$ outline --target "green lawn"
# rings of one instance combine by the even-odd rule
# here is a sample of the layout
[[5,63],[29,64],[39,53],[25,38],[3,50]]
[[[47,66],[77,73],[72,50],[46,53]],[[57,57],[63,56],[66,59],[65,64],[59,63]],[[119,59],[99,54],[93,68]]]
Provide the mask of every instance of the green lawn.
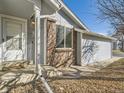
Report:
[[115,54],[124,54],[124,51],[118,50],[113,50],[112,52]]

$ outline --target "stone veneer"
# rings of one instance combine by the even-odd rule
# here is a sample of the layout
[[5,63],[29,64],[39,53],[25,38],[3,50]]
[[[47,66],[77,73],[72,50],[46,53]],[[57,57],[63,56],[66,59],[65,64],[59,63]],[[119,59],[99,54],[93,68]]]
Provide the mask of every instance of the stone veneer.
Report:
[[48,65],[52,65],[53,66],[54,57],[55,55],[56,41],[56,28],[55,21],[53,20],[49,20],[48,18],[47,25],[47,63]]
[[54,60],[54,65],[57,67],[68,67],[72,64],[73,64],[74,59],[73,54],[73,49],[56,49]]
[[74,49],[73,49],[68,48],[70,49],[66,48],[68,49],[64,48],[66,49],[62,48],[58,49],[60,48],[56,48],[56,25],[54,20],[49,20],[48,18],[47,25],[47,64],[55,67],[67,67],[74,63]]

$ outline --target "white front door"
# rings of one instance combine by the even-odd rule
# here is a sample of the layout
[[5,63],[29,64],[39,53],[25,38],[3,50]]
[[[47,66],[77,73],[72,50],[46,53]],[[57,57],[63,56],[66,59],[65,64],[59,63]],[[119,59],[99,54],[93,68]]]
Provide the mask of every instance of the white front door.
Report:
[[25,30],[26,27],[24,22],[22,21],[11,19],[3,18],[2,23],[3,27],[2,25],[3,29],[2,27],[3,37],[3,51],[2,55],[3,53],[2,57],[4,61],[10,61],[21,60],[25,59],[26,53],[26,44],[27,46],[26,41],[26,30],[25,32],[26,28]]

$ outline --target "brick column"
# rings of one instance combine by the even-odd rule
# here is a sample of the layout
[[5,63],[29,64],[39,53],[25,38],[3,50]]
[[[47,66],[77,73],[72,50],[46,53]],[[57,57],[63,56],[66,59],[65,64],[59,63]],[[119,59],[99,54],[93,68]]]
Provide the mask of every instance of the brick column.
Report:
[[49,19],[47,19],[47,64],[53,66],[54,64],[53,60],[54,61],[55,52],[56,44],[56,27],[55,20]]

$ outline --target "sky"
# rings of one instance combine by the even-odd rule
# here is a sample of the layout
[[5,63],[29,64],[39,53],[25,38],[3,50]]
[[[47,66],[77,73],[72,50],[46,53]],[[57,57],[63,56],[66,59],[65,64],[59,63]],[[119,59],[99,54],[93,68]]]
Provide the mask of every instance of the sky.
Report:
[[98,18],[99,16],[99,12],[97,8],[97,4],[96,0],[64,0],[65,3],[68,7],[69,8],[76,14],[79,18],[89,29],[91,31],[106,35],[110,34],[108,33],[112,31],[111,26],[107,21],[102,21]]

